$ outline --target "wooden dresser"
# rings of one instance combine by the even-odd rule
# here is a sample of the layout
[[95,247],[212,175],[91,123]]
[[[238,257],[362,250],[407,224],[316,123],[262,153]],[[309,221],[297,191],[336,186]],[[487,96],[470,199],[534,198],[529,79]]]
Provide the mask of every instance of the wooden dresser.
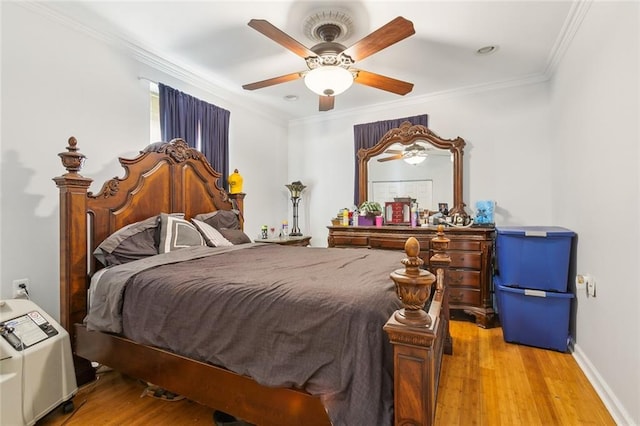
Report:
[[[493,326],[495,313],[493,307],[492,286],[495,228],[445,228],[445,234],[450,239],[449,250],[451,261],[447,275],[447,280],[449,287],[449,305],[451,310],[461,310],[475,317],[476,324],[485,328]],[[437,231],[435,227],[386,226],[380,227],[365,226],[361,227],[343,226],[329,226],[328,247],[367,247],[375,249],[385,249],[403,251],[406,240],[412,236],[418,239],[421,249],[420,256],[424,261],[425,268],[429,268],[429,260],[433,253],[430,244]]]

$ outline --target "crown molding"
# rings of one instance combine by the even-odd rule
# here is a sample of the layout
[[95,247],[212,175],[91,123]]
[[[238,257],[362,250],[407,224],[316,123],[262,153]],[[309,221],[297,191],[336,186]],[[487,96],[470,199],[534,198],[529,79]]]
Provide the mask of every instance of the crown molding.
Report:
[[581,25],[592,3],[592,0],[578,0],[571,3],[571,7],[566,19],[547,60],[547,65],[544,71],[545,76],[549,79],[553,76],[573,39]]
[[[165,58],[136,42],[110,32],[97,30],[49,7],[47,3],[30,0],[15,3],[46,18],[73,30],[89,36],[113,47],[121,49],[133,59],[161,72],[204,91],[229,104],[239,106],[267,119],[281,122],[285,126],[291,118],[289,114],[270,108],[266,108],[263,104],[249,101],[237,102],[242,93],[238,91],[229,90],[227,84],[213,76],[203,74],[183,66],[177,65],[175,61]],[[147,78],[142,75],[135,78]]]

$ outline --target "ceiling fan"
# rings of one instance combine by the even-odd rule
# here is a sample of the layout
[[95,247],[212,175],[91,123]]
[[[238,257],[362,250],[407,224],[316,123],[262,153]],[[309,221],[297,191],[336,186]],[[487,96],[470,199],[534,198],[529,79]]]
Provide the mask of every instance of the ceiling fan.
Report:
[[428,155],[428,149],[421,145],[417,143],[413,143],[402,150],[390,149],[383,151],[388,154],[392,154],[391,156],[387,157],[378,158],[376,161],[383,162],[402,159],[406,162],[410,164],[418,164],[425,160]]
[[309,49],[267,21],[253,18],[247,25],[306,60],[307,70],[296,72],[248,84],[241,86],[247,90],[254,90],[303,78],[308,88],[319,95],[319,111],[328,111],[334,108],[335,96],[345,91],[354,82],[401,95],[409,94],[414,84],[359,69],[353,68],[354,64],[391,45],[413,35],[415,31],[412,22],[402,17],[397,17],[347,48],[336,41],[343,33],[343,27],[333,22],[322,23],[314,28],[315,35],[321,42]]

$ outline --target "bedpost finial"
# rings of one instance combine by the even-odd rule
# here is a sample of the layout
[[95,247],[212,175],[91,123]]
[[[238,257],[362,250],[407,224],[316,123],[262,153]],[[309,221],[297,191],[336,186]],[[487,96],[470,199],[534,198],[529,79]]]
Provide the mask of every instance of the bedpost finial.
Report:
[[405,272],[407,275],[416,276],[420,274],[420,268],[425,262],[418,256],[420,251],[420,246],[418,240],[414,237],[410,237],[405,243],[405,251],[407,255],[407,258],[402,259],[401,263],[405,266]]
[[407,240],[404,247],[405,249],[406,254],[410,257],[415,257],[418,255],[420,248],[418,240],[414,237],[411,237],[407,239]]
[[394,316],[397,321],[406,325],[422,327],[431,325],[432,320],[423,308],[431,293],[431,287],[436,277],[431,273],[421,268],[424,262],[419,256],[420,250],[420,246],[418,241],[415,237],[410,237],[405,244],[405,250],[408,257],[401,261],[405,268],[404,270],[399,269],[391,273],[390,277],[396,283],[396,294],[401,301],[404,307],[395,312]]
[[447,252],[450,241],[450,239],[445,236],[444,229],[444,225],[438,225],[437,233],[435,237],[431,241],[431,247],[434,253],[434,255],[430,258],[431,263],[443,263],[447,264],[450,262],[450,258]]
[[63,165],[69,173],[76,173],[80,171],[83,165],[86,156],[78,152],[77,144],[77,140],[75,137],[71,136],[68,140],[67,152],[63,152],[58,154],[61,159]]
[[441,290],[444,288],[445,270],[449,266],[451,259],[447,251],[449,246],[450,239],[444,236],[444,225],[439,225],[436,237],[432,238],[431,243],[431,247],[434,253],[430,259],[430,265],[435,269],[437,278],[436,289]]

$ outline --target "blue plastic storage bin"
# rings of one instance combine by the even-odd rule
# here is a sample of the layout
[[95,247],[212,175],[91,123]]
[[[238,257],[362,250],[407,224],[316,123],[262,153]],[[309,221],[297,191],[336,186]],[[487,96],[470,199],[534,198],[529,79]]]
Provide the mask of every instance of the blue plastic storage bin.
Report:
[[546,292],[539,290],[515,288],[502,285],[499,277],[495,276],[494,282],[501,324],[505,341],[554,350],[564,352],[568,351],[569,323],[571,301],[575,296],[571,293]]
[[527,226],[517,227],[497,227],[496,250],[498,273],[504,285],[523,288],[562,292],[567,291],[572,240],[575,235],[573,231],[559,227]]

